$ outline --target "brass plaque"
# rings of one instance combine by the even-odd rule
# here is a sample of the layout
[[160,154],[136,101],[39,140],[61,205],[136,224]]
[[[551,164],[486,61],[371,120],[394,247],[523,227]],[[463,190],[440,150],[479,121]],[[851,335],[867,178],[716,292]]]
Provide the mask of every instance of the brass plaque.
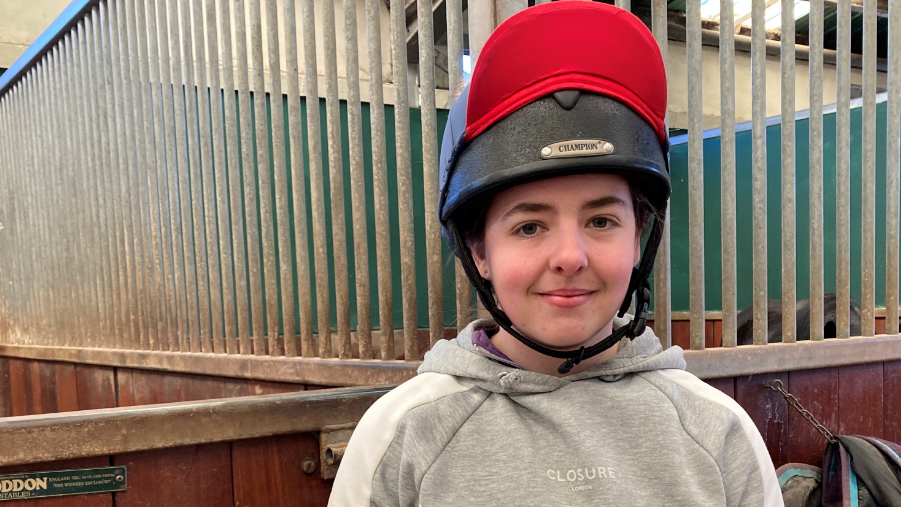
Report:
[[11,500],[22,500],[45,497],[75,495],[120,491],[124,491],[127,486],[127,472],[126,467],[108,467],[102,468],[33,472],[5,475],[0,475],[0,501]]

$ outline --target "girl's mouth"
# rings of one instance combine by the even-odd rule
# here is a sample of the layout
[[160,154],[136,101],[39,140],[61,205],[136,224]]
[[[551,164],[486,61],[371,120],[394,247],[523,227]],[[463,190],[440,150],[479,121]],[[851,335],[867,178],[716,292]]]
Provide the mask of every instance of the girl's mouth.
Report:
[[539,294],[544,301],[553,306],[566,309],[579,307],[589,301],[596,291],[581,289],[560,289]]

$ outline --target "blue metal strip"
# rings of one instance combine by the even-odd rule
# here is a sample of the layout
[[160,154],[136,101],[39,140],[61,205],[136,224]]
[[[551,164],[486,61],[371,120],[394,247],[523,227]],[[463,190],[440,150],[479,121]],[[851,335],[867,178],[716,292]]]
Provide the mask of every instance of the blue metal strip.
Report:
[[26,50],[7,70],[0,75],[0,96],[4,95],[25,73],[35,65],[46,52],[52,49],[55,43],[67,33],[70,28],[83,18],[85,13],[90,11],[94,6],[99,5],[100,0],[74,0],[69,5],[57,18]]

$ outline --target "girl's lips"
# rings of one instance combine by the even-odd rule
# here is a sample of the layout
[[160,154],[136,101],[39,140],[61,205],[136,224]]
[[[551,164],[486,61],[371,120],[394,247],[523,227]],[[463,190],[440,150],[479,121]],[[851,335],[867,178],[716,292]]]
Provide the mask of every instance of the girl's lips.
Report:
[[555,291],[547,293],[541,293],[540,295],[544,301],[553,306],[561,308],[575,308],[589,301],[595,292],[593,291]]

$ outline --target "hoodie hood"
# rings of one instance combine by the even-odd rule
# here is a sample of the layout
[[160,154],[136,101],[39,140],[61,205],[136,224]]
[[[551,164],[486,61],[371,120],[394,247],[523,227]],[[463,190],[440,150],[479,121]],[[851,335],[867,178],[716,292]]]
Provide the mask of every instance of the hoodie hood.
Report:
[[[606,382],[615,382],[630,373],[668,369],[685,369],[686,365],[681,347],[675,346],[663,351],[658,338],[649,327],[643,334],[632,340],[624,339],[614,357],[585,371],[563,377],[558,377],[521,369],[484,349],[473,344],[473,335],[476,331],[494,325],[490,318],[472,322],[453,340],[441,340],[427,353],[418,373],[433,372],[447,374],[470,381],[488,391],[502,393],[536,393],[553,391],[583,380],[596,379]],[[623,319],[614,317],[614,330],[628,324],[632,317],[627,315]]]

